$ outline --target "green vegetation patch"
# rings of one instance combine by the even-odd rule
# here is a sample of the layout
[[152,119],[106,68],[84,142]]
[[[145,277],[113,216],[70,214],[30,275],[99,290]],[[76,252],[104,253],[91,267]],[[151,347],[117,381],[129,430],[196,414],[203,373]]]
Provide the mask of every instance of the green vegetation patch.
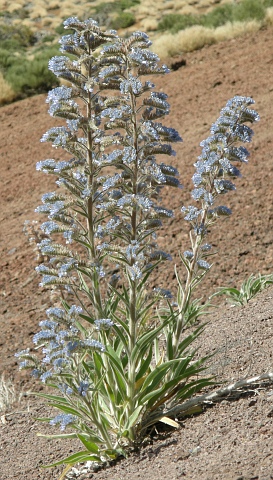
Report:
[[169,14],[163,17],[158,25],[158,29],[162,31],[168,30],[172,33],[176,33],[181,30],[188,28],[194,25],[201,25],[208,28],[216,28],[229,22],[233,23],[236,22],[243,22],[253,20],[263,21],[266,13],[266,8],[273,6],[273,0],[244,0],[237,4],[229,3],[218,6],[206,14],[202,15],[197,15]]
[[6,63],[10,62],[10,66],[6,71],[4,75],[5,80],[9,83],[20,98],[38,93],[45,92],[58,85],[58,81],[51,71],[48,70],[48,62],[52,55],[51,49],[48,49],[43,52],[38,53],[31,61],[25,56],[16,57],[16,62],[13,57],[11,59],[7,58]]
[[233,22],[233,17],[234,5],[230,3],[218,6],[210,12],[209,11],[206,15],[202,15],[200,18],[200,24],[208,28],[216,28],[229,22]]
[[121,12],[118,17],[111,21],[111,26],[112,28],[117,30],[123,28],[127,28],[135,24],[135,16],[130,12]]
[[36,43],[36,38],[33,32],[28,26],[24,25],[16,25],[1,23],[0,26],[0,37],[1,47],[6,49],[9,45],[9,49],[24,48],[32,46]]
[[236,5],[234,5],[234,9],[233,13],[234,21],[246,21],[254,19],[258,20],[262,20],[265,16],[266,9],[262,1],[256,0],[243,0],[243,1]]
[[176,33],[181,30],[183,30],[190,27],[194,25],[200,24],[199,17],[196,15],[189,15],[169,14],[165,16],[164,16],[160,22],[159,21],[158,28],[159,30],[164,31],[168,30],[172,32],[172,33]]
[[104,25],[108,28],[118,29],[123,28],[127,28],[135,23],[135,17],[133,13],[126,11],[130,8],[140,3],[140,0],[120,0],[122,1],[107,2],[97,5],[95,9],[95,13],[91,15],[93,19]]

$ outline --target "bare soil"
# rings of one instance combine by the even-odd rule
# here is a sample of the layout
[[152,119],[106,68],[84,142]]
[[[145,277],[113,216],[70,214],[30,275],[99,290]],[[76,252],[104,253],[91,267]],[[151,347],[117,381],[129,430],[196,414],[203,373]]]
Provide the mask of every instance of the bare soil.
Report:
[[[205,48],[176,59],[182,66],[165,77],[156,79],[157,89],[168,93],[172,109],[166,123],[180,131],[184,141],[177,149],[173,164],[180,169],[184,190],[166,192],[164,203],[176,209],[177,215],[162,232],[159,241],[172,254],[174,259],[158,277],[158,284],[169,288],[173,283],[174,262],[180,265],[178,255],[189,247],[187,229],[179,208],[190,201],[191,179],[194,172],[193,164],[200,151],[199,142],[209,135],[209,128],[228,99],[237,94],[253,96],[262,120],[255,127],[255,137],[249,148],[251,155],[249,164],[243,167],[243,178],[239,179],[236,191],[223,199],[234,212],[231,218],[217,224],[211,232],[210,241],[218,251],[212,271],[200,290],[200,296],[207,297],[220,286],[238,286],[252,273],[273,273],[272,229],[273,225],[272,180],[273,173],[272,152],[273,84],[273,29],[265,28],[260,32]],[[13,380],[18,391],[39,390],[41,386],[30,379],[27,373],[18,372],[14,353],[30,346],[38,325],[50,303],[49,294],[38,287],[39,279],[34,272],[35,258],[32,247],[22,232],[24,221],[38,218],[33,212],[43,193],[55,189],[52,177],[35,172],[36,161],[52,157],[57,158],[61,154],[39,141],[43,133],[58,122],[48,115],[44,95],[24,100],[0,109],[0,148],[1,204],[0,263],[1,267],[0,290],[0,323],[1,373]],[[208,480],[270,480],[273,476],[273,385],[257,385],[238,396],[225,399],[215,405],[209,405],[201,415],[188,418],[180,422],[180,429],[168,435],[156,434],[152,441],[141,452],[102,471],[82,475],[79,479],[108,480],[135,480],[142,478],[171,480],[181,478]],[[273,302],[273,288],[269,288],[240,309],[221,304],[211,317],[204,336],[200,340],[200,354],[218,351],[210,369],[223,381],[233,381],[272,370]],[[36,436],[37,432],[59,433],[44,424],[37,423],[34,418],[47,416],[48,412],[41,401],[27,396],[0,418],[0,446],[1,450],[0,479],[56,480],[62,469],[44,470],[41,465],[51,463],[77,450],[77,443],[47,440]]]

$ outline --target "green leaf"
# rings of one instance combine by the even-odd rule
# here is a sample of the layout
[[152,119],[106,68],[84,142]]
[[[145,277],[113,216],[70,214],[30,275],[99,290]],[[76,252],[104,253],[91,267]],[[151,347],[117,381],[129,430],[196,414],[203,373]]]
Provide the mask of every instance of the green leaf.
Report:
[[189,355],[182,359],[181,360],[175,369],[173,373],[173,376],[174,378],[179,377],[184,373],[187,367],[191,361],[193,357],[193,354],[189,354]]
[[81,314],[80,313],[80,318],[83,318],[84,319],[88,322],[93,325],[95,320],[94,318],[87,315]]
[[80,410],[79,409],[77,410],[74,408],[67,406],[62,405],[57,403],[50,403],[50,406],[54,407],[66,413],[75,415],[76,416],[81,418]]
[[142,364],[136,376],[136,382],[143,377],[150,368],[153,352],[152,346],[151,344],[147,357]]
[[160,331],[162,331],[165,326],[169,321],[170,320],[167,320],[164,322],[156,328],[148,332],[143,334],[137,341],[135,345],[131,354],[131,359],[137,363],[141,358],[144,354],[147,347],[158,335]]
[[142,290],[145,286],[148,279],[152,272],[161,262],[161,260],[159,260],[153,264],[145,274],[142,279],[141,282],[138,283],[137,288],[138,291]]
[[[116,334],[119,338],[122,343],[125,350],[127,354],[129,353],[128,350],[128,338],[125,337],[120,326],[119,326],[115,324],[113,327],[112,327]],[[127,328],[125,329],[126,333],[128,333],[130,332],[127,332]],[[123,325],[122,326],[124,329]]]
[[117,296],[127,308],[128,310],[130,307],[130,301],[127,290],[126,289],[124,285],[123,284],[122,290],[123,288],[123,293],[120,292],[112,286],[111,285],[111,289]]
[[141,402],[147,404],[149,408],[151,408],[159,401],[165,401],[164,397],[168,397],[169,394],[171,399],[175,394],[174,389],[175,388],[172,388],[178,386],[181,381],[182,380],[189,377],[187,375],[183,374],[178,377],[174,378],[168,382],[162,384],[157,390],[151,389],[150,393],[145,396],[141,399]]
[[[110,366],[114,375],[119,388],[119,392],[125,402],[127,399],[127,379],[125,375],[124,374],[123,366],[121,360],[117,357],[116,353],[109,344],[107,347],[107,354],[109,357],[111,361],[110,362]],[[112,390],[115,391],[115,384],[113,387],[112,385]]]
[[49,439],[69,438],[77,438],[77,433],[62,434],[50,435],[43,434],[39,433],[37,433],[37,436]]
[[104,366],[103,361],[99,352],[94,352],[93,355],[94,364],[97,377],[100,378],[101,374],[101,373],[104,369]]
[[130,334],[128,325],[123,321],[122,321],[120,317],[116,317],[119,324],[123,327],[125,331],[128,335]]
[[124,381],[122,376],[119,371],[117,371],[111,364],[111,368],[113,373],[115,377],[115,379],[114,383],[117,383],[118,388],[115,388],[115,385],[110,385],[112,386],[112,390],[115,394],[119,394],[114,396],[116,396],[116,403],[120,403],[120,398],[121,396],[124,401],[126,401],[129,399],[127,397],[126,380]]
[[61,460],[51,464],[41,467],[44,468],[48,468],[64,464],[71,464],[82,463],[86,461],[94,461],[99,462],[101,461],[100,457],[94,455],[90,455],[89,451],[87,450],[85,451],[80,451]]
[[77,435],[79,439],[83,444],[89,452],[97,454],[99,453],[99,446],[92,442],[87,440],[84,435],[80,434],[79,434]]
[[179,390],[175,397],[175,401],[174,405],[179,402],[177,401],[182,398],[183,398],[183,402],[184,401],[189,398],[190,398],[197,393],[203,388],[207,386],[215,385],[215,381],[212,381],[212,377],[210,378],[198,379],[186,384],[181,390]]
[[173,359],[173,336],[171,332],[168,332],[167,339],[167,357],[169,360]]
[[108,356],[115,365],[125,381],[126,381],[126,377],[124,376],[124,372],[122,362],[120,358],[118,356],[116,352],[112,347],[110,344],[108,345],[107,346],[107,350],[106,352]]
[[[124,357],[124,345],[122,341],[120,340],[119,336],[117,336],[114,341],[113,348],[117,354],[117,355],[120,359],[121,356]],[[124,366],[123,362],[122,363]]]
[[[139,318],[143,319],[142,318],[144,317],[145,319],[145,316],[150,310],[156,302],[155,300],[154,300],[149,303],[150,304],[145,305],[145,306],[139,313]],[[151,320],[151,318],[148,319]]]
[[61,396],[57,396],[49,394],[47,394],[39,392],[31,392],[27,394],[30,395],[32,395],[48,399],[49,400],[60,402],[58,401],[62,402],[60,403],[68,404],[67,400],[63,397]]
[[183,341],[179,343],[178,348],[179,356],[181,356],[186,349],[202,334],[204,330],[207,323],[205,323],[201,325],[196,329],[192,333],[182,340]]
[[44,422],[48,422],[53,418],[51,417],[34,417],[35,419],[35,421]]
[[129,430],[132,427],[136,424],[139,418],[140,413],[143,408],[143,405],[139,405],[130,416],[127,423],[125,428]]
[[[149,404],[150,406],[154,404],[158,399],[162,397],[162,392],[163,386],[162,386],[157,389],[153,389],[150,391],[139,400],[143,406],[149,402]],[[151,398],[153,400],[150,402]]]
[[147,377],[144,382],[141,390],[142,394],[147,392],[152,388],[159,384],[162,379],[165,375],[167,370],[172,366],[176,364],[181,360],[179,359],[174,359],[163,363],[155,368]]
[[85,371],[90,379],[91,379],[93,383],[95,380],[95,367],[96,366],[87,364],[83,359],[81,362],[81,364],[82,366]]

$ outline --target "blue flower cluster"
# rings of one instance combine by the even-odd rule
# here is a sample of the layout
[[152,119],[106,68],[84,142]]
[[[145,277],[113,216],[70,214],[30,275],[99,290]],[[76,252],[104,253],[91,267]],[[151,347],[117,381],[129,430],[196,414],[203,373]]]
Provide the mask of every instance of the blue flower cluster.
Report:
[[[253,99],[249,97],[236,96],[227,102],[226,107],[221,110],[219,119],[211,126],[211,135],[205,140],[201,142],[202,152],[197,161],[194,165],[196,169],[192,179],[195,188],[193,189],[192,194],[193,199],[198,203],[198,207],[190,205],[186,207],[184,205],[181,210],[186,221],[190,222],[196,235],[204,238],[207,233],[207,227],[212,223],[220,216],[230,216],[232,212],[228,207],[221,205],[215,205],[218,196],[229,192],[236,189],[233,179],[241,175],[239,170],[232,162],[246,162],[249,155],[248,151],[242,146],[236,147],[235,142],[250,142],[253,134],[252,129],[243,122],[255,122],[259,120],[259,116],[256,111],[249,108],[248,107],[254,103]],[[197,264],[199,268],[206,270],[210,268],[210,264],[201,258],[197,259]],[[189,250],[183,253],[186,260],[191,261],[195,254]],[[200,256],[206,256],[208,248],[206,243],[200,250]]]

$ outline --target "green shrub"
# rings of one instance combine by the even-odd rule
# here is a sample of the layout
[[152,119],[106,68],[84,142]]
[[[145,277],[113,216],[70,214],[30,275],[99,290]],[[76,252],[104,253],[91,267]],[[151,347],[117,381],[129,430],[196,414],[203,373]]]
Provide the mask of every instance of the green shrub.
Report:
[[131,8],[133,6],[140,4],[140,0],[120,0],[119,2],[115,2],[117,3],[119,7],[122,11]]
[[118,30],[118,29],[123,28],[127,28],[135,24],[135,16],[130,12],[121,12],[118,17],[117,17],[113,20],[110,23],[111,28]]
[[15,92],[23,96],[26,96],[47,91],[58,84],[55,77],[48,69],[48,55],[41,55],[43,54],[35,56],[34,60],[27,60],[26,58],[22,58],[12,65],[8,70],[5,76],[5,78],[11,85]]
[[177,33],[178,31],[183,30],[191,26],[198,24],[200,24],[200,20],[198,16],[190,15],[169,14],[164,16],[158,25],[158,29],[162,31],[168,30],[172,32],[173,33]]
[[12,18],[12,16],[11,12],[4,10],[5,11],[1,11],[0,14],[0,18],[2,17],[6,19],[8,19]]
[[229,21],[232,21],[233,17],[233,10],[234,8],[232,4],[225,4],[217,7],[210,12],[209,11],[206,15],[202,15],[201,20],[202,25],[209,28],[216,28],[222,25],[223,25]]
[[101,3],[95,7],[95,10],[96,14],[106,13],[110,13],[118,11],[121,12],[132,7],[132,6],[136,5],[140,3],[140,0],[118,0],[120,1],[109,2],[105,2]]
[[36,38],[34,34],[30,28],[24,25],[1,24],[0,27],[0,37],[1,47],[4,48],[2,43],[8,41],[15,42],[21,47],[28,47],[34,45],[36,42]]
[[[122,0],[118,1],[110,2],[105,2],[100,4],[95,7],[95,12],[91,17],[99,23],[104,25],[108,28],[109,27],[114,29],[127,28],[135,23],[135,19],[134,15],[130,12],[125,12],[124,10],[128,9],[135,5],[140,3],[140,0]],[[117,13],[117,18],[113,19],[111,17],[113,13]]]
[[47,45],[42,43],[42,44],[38,46],[34,49],[32,51],[35,56],[38,54],[39,54],[43,55],[46,59],[48,61],[51,57],[56,55],[60,55],[59,46],[59,44],[58,43],[51,45]]
[[11,38],[6,40],[0,41],[1,49],[11,52],[20,52],[25,50],[25,48],[21,43],[16,40]]
[[254,297],[259,293],[269,286],[273,284],[273,274],[265,275],[259,274],[256,278],[252,273],[249,278],[244,281],[239,289],[232,287],[223,287],[211,297],[211,298],[217,295],[226,295],[226,296],[230,303],[237,306],[241,306],[245,305]]
[[208,28],[216,28],[229,22],[233,22],[240,21],[238,22],[248,21],[253,19],[258,20],[263,20],[267,7],[273,6],[273,0],[243,0],[241,3],[235,4],[228,3],[223,5],[218,6],[206,14],[200,16],[196,15],[185,15],[169,14],[163,17],[158,25],[158,29],[162,31],[169,31],[176,34],[178,31],[183,30],[194,25],[202,25]]
[[263,0],[263,5],[266,9],[267,8],[273,7],[273,0]]
[[233,10],[233,21],[240,21],[240,22],[254,19],[259,20],[263,20],[263,19],[265,15],[265,8],[263,4],[258,0],[243,0],[243,1],[236,5]]
[[54,34],[49,34],[51,35],[45,35],[42,39],[42,43],[50,42],[54,41],[55,37],[56,38]]
[[73,31],[69,29],[65,29],[63,23],[60,24],[60,25],[55,28],[55,32],[59,34],[57,35],[64,35],[68,34],[73,33]]
[[0,48],[0,69],[3,73],[11,67],[18,59],[18,57],[16,56],[11,52],[10,51],[3,48]]

